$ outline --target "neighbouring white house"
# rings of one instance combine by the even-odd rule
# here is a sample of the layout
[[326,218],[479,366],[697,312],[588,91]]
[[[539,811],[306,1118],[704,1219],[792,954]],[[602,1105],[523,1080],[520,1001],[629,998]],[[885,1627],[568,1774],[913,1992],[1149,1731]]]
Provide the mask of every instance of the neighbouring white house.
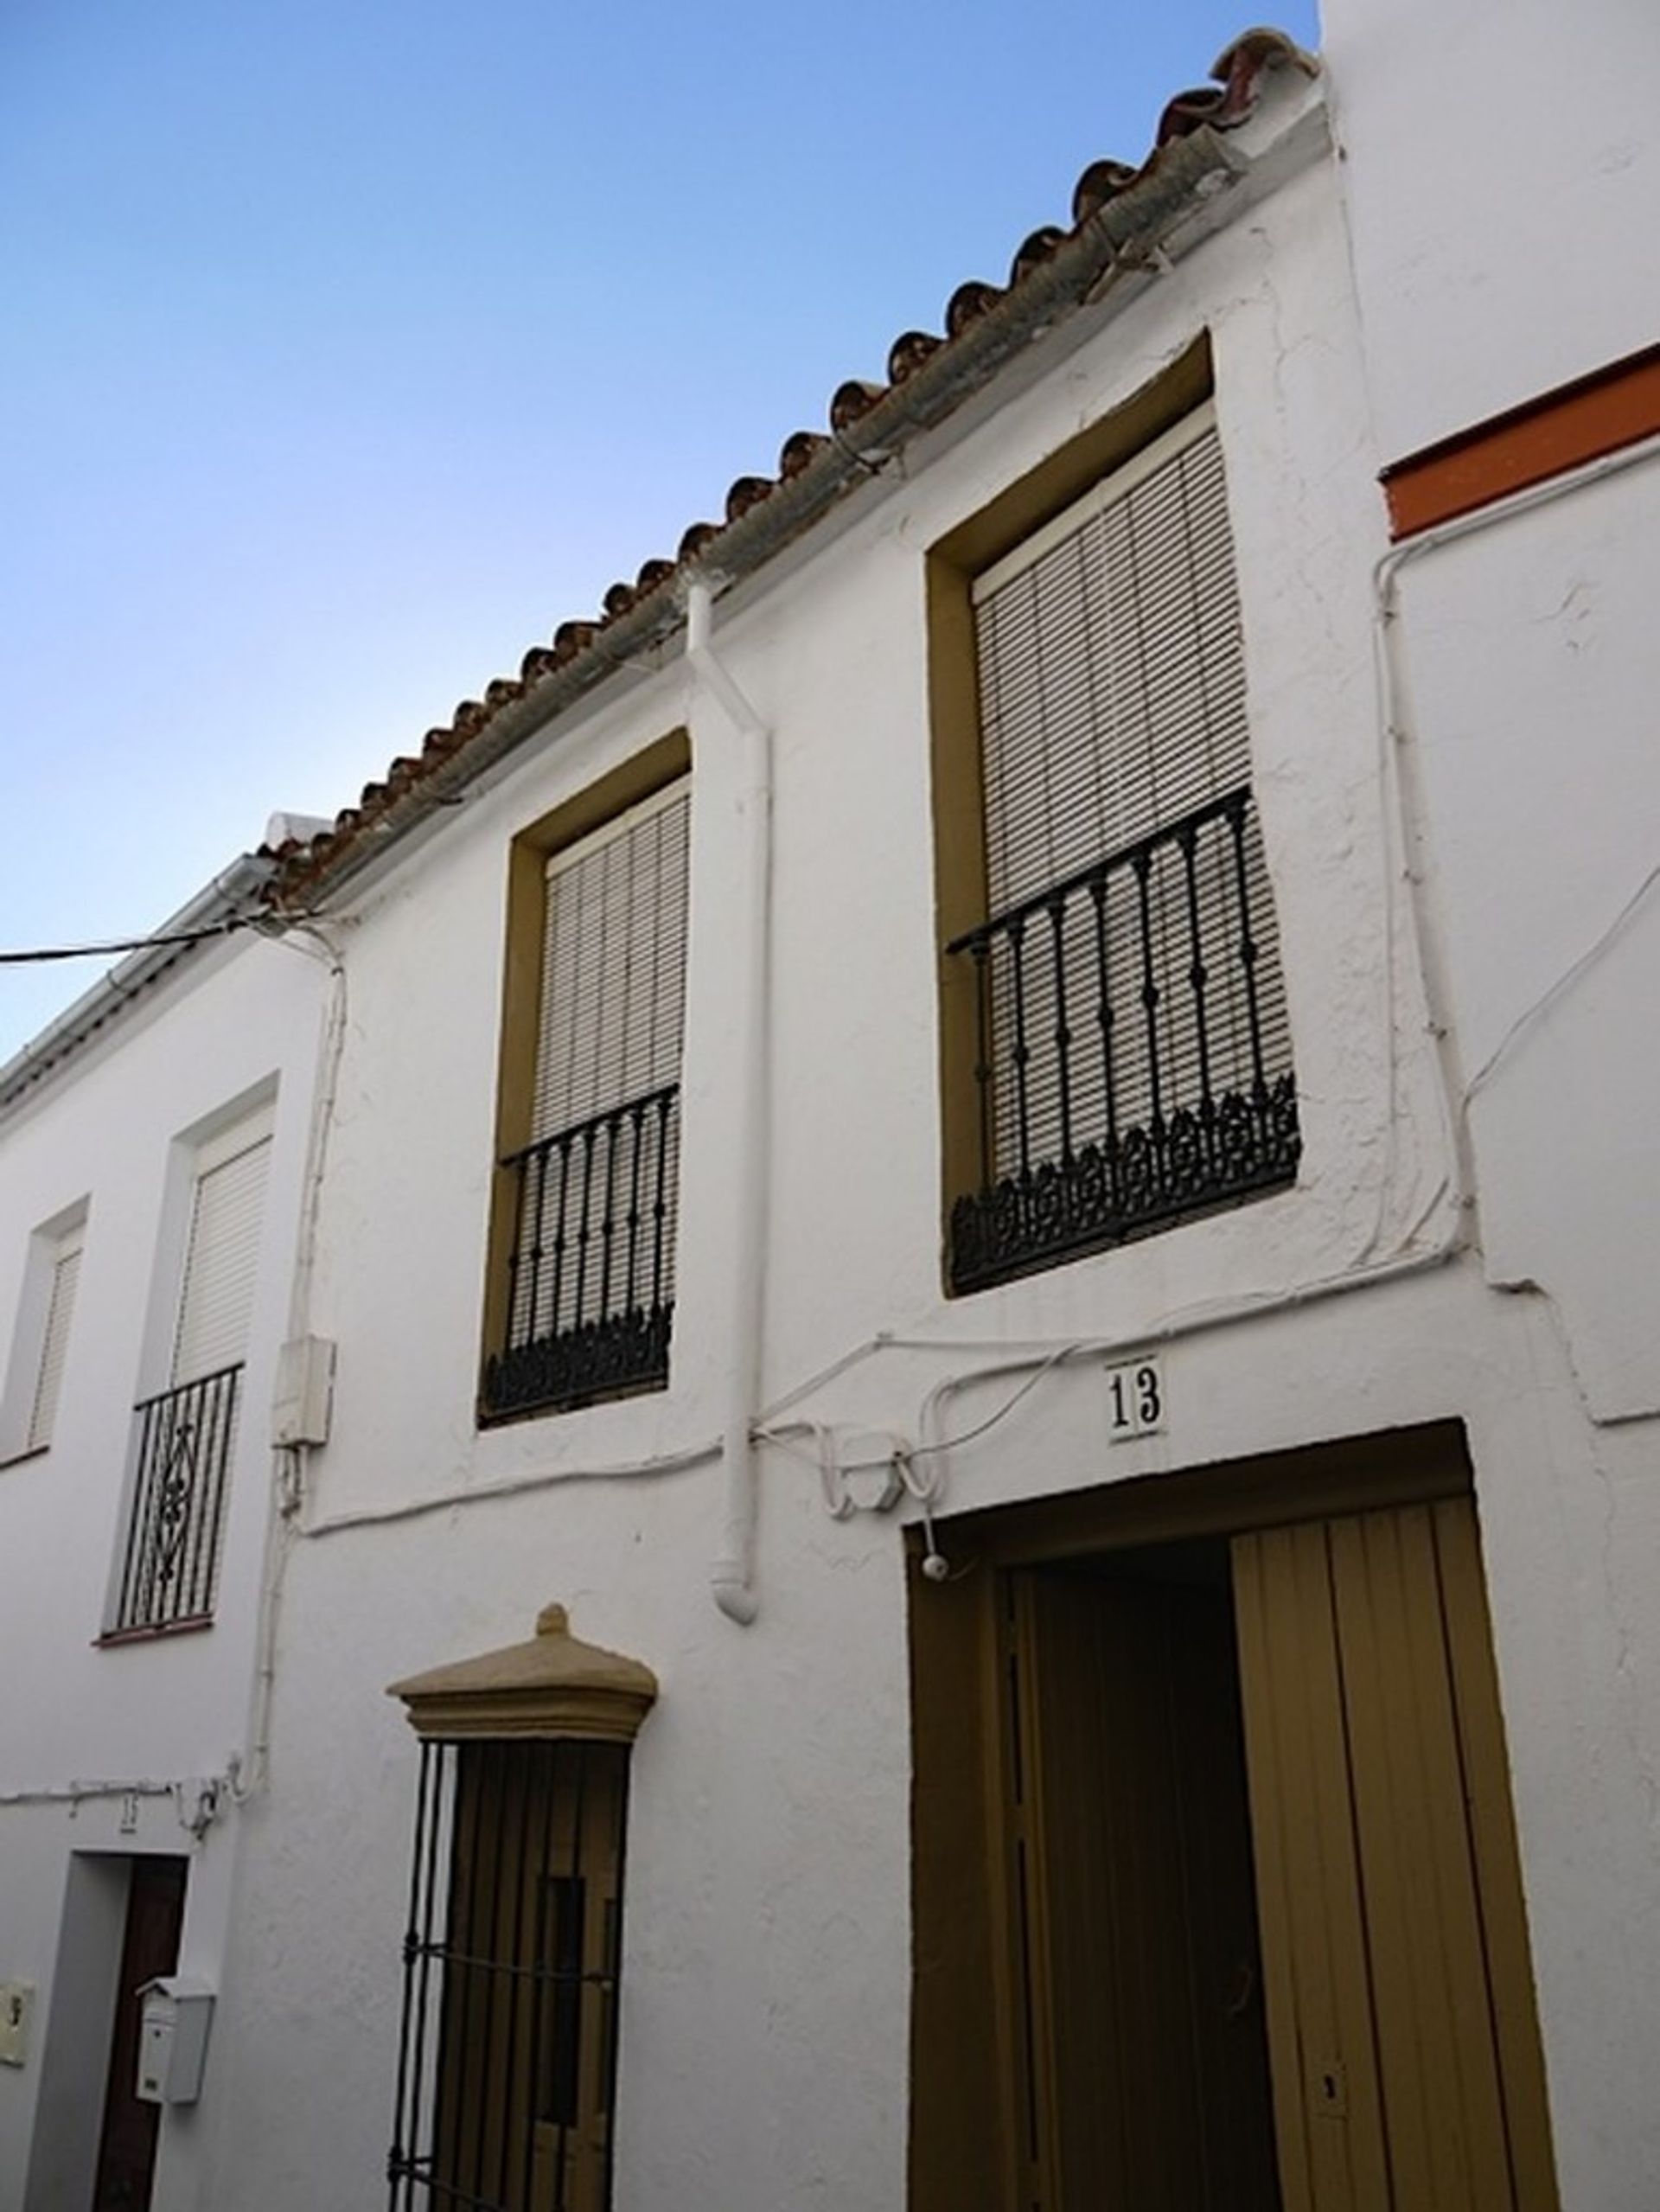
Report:
[[[214,1034],[215,961],[290,995],[292,1056],[227,1085],[233,1122],[282,1068],[244,1426],[236,1749],[195,1846],[185,1966],[215,1994],[200,2096],[162,2109],[156,2212],[1649,2212],[1660,2201],[1660,759],[1644,591],[1660,548],[1660,292],[1649,43],[1634,10],[1571,39],[1538,4],[1330,3],[1320,61],[1250,33],[1135,167],[1102,162],[1075,205],[323,831],[277,841],[263,907],[278,943],[195,956],[176,1006],[72,1052],[4,1145],[35,1136],[63,1173],[16,1216],[16,1376],[54,1370],[54,1284],[92,1287],[101,1180],[70,1164],[72,1109],[171,1017]],[[85,1979],[64,1908],[65,1864],[130,1850],[117,1800],[38,1808],[39,1945],[0,1970],[33,1979],[44,2040],[0,2087],[48,2125],[54,2023]],[[46,1459],[0,1475],[0,1509],[63,1573]],[[156,1105],[162,1148],[220,1137],[213,1109]],[[190,1953],[207,1870],[235,1851],[210,1935]],[[76,1653],[77,1668],[185,1655],[189,1641]],[[34,1759],[49,1776],[70,1723],[43,1709]],[[112,1575],[118,1481],[107,1482],[99,1592]]]
[[254,933],[270,862],[241,860],[0,1071],[0,1546],[4,1591],[0,1622],[0,2204],[25,2212],[150,2203],[203,2203],[189,2106],[169,2113],[139,2092],[140,1984],[161,1976],[220,1985],[233,1901],[238,1800],[251,1801],[262,1780],[261,1644],[272,1489],[272,1403],[297,1273],[321,1032],[329,1001],[327,955],[295,933],[276,944]]

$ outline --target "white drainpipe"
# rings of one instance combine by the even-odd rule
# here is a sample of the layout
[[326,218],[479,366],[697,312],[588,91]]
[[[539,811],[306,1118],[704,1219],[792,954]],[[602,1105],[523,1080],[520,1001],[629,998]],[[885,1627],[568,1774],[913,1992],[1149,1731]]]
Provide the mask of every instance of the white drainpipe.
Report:
[[740,1626],[753,1623],[758,1610],[755,1579],[757,1467],[752,1426],[759,1398],[769,1186],[768,1021],[770,941],[771,792],[770,732],[710,644],[712,591],[706,582],[694,580],[687,586],[686,653],[688,665],[728,718],[738,741],[737,798],[744,845],[742,864],[745,905],[731,975],[737,1010],[739,1078],[735,1154],[738,1167],[729,1352],[729,1387],[723,1434],[725,1494],[721,1548],[709,1571],[712,1595],[721,1612]]

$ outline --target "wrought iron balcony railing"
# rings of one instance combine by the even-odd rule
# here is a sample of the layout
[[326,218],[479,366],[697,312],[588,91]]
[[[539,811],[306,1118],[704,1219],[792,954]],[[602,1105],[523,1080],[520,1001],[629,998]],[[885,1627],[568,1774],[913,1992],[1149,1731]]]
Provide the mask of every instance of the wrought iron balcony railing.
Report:
[[111,1633],[163,1628],[210,1619],[214,1601],[226,1498],[236,1429],[241,1366],[239,1363],[143,1401],[136,1407],[137,1461],[130,1522]]
[[947,948],[973,963],[977,994],[978,1186],[954,1203],[948,1224],[951,1286],[961,1292],[996,1283],[1294,1180],[1301,1146],[1270,891],[1248,790],[1238,790],[1202,807],[998,914]]
[[675,1206],[679,1143],[679,1085],[672,1084],[542,1139],[503,1160],[517,1181],[505,1342],[486,1362],[482,1402],[495,1415],[563,1407],[667,1384],[674,1299]]

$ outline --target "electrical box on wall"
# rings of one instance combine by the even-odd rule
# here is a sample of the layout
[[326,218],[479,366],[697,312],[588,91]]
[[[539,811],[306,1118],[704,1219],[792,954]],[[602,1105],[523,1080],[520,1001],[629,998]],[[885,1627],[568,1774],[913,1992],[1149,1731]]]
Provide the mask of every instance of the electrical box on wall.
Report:
[[333,1340],[310,1336],[291,1339],[280,1349],[272,1406],[271,1444],[278,1448],[323,1445],[329,1439],[336,1347]]
[[0,1982],[0,2064],[21,2067],[27,2063],[35,1991],[33,1984],[14,1980]]
[[142,2101],[155,2104],[195,2103],[200,2094],[208,2030],[214,1995],[205,1985],[176,1977],[160,1977],[141,1985],[141,2017],[136,2095]]

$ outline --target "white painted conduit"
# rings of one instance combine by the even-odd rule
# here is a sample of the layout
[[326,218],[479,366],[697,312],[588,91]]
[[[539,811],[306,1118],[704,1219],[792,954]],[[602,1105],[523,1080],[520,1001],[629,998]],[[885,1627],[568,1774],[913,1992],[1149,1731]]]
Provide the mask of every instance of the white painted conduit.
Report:
[[734,1136],[738,1173],[730,1323],[728,1387],[722,1442],[725,1481],[721,1547],[710,1569],[711,1589],[720,1611],[740,1626],[751,1625],[758,1610],[754,1576],[758,1471],[753,1429],[759,1402],[769,1167],[768,1010],[769,980],[772,776],[770,732],[711,646],[712,591],[708,582],[694,579],[687,588],[686,656],[688,666],[724,713],[737,738],[737,796],[743,842],[741,862],[744,910],[733,962],[731,993],[736,1010],[738,1092]]

